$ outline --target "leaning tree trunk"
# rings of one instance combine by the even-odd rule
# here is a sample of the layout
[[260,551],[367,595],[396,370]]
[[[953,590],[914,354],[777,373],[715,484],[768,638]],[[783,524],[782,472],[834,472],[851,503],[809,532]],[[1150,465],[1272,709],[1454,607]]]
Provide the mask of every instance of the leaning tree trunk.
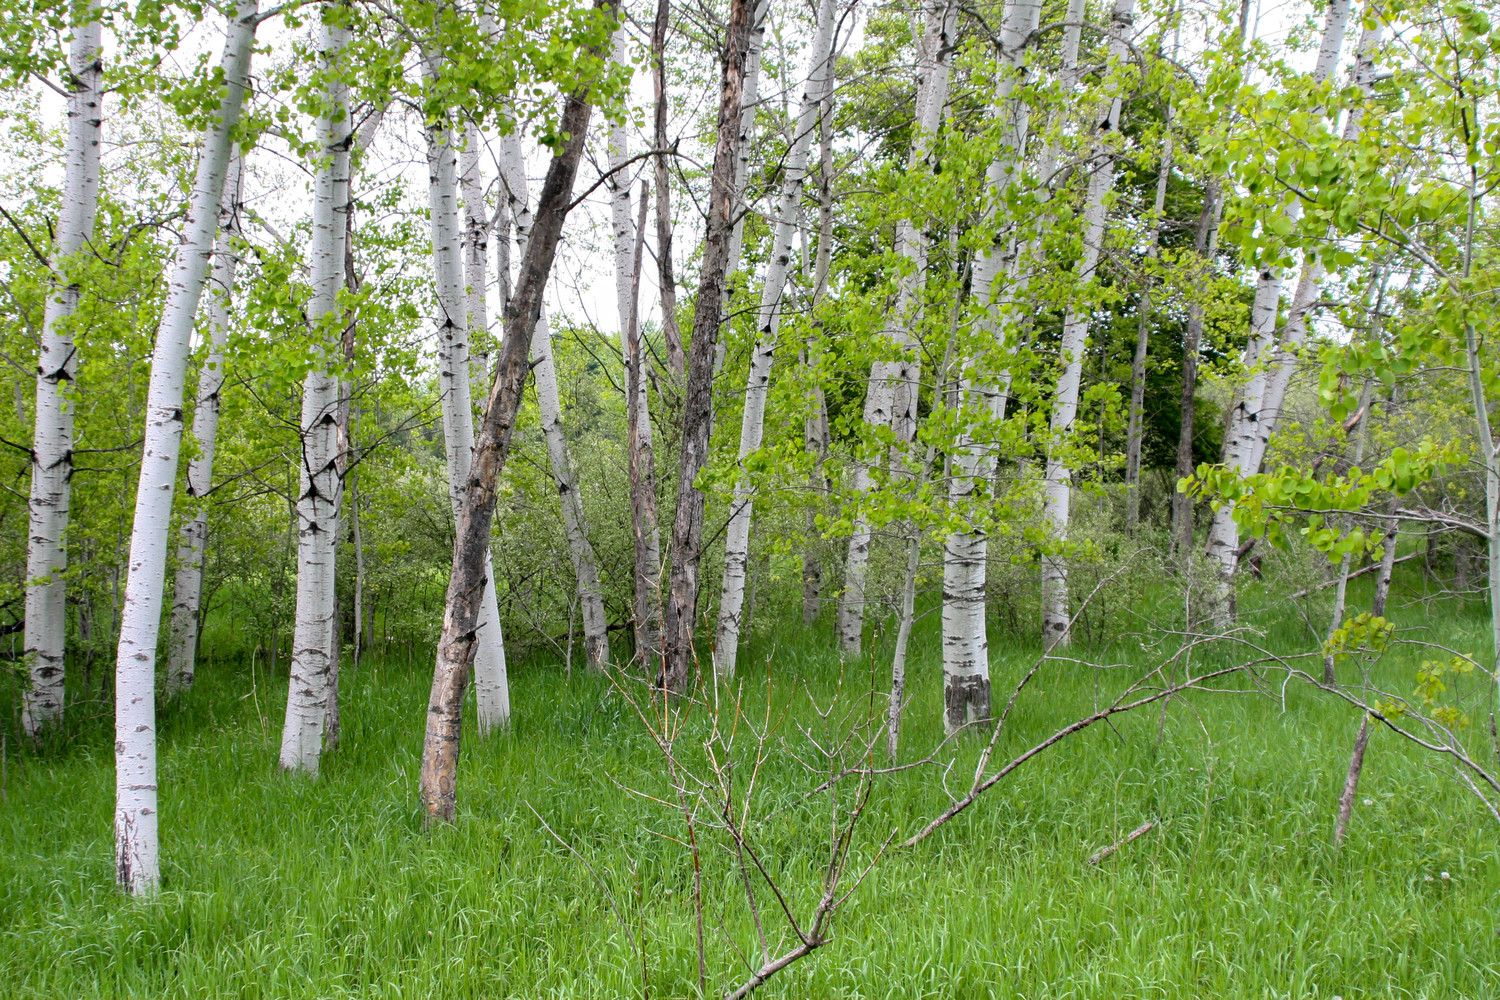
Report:
[[[1355,441],[1351,464],[1357,468],[1362,462],[1371,424],[1371,383],[1367,380],[1362,392],[1356,414],[1345,428],[1347,434],[1352,434],[1359,425],[1364,424],[1360,435]],[[1347,590],[1353,553],[1346,552],[1340,560],[1328,633],[1329,643],[1343,624],[1347,598]],[[1331,687],[1337,684],[1336,656],[1330,647],[1325,647],[1323,671],[1323,683]],[[1343,528],[1346,532],[1352,525],[1352,518],[1345,516]]]
[[[926,266],[927,238],[913,220],[903,219],[897,222],[896,251],[910,262],[910,270],[900,280],[896,310],[897,328],[891,332],[900,350],[899,360],[872,362],[862,419],[872,428],[892,427],[899,442],[909,442],[914,436],[919,367],[912,336],[917,327],[920,294]],[[946,0],[928,12],[918,55],[917,112],[907,170],[932,170],[932,148],[947,98],[959,6],[952,0]],[[857,655],[861,649],[872,532],[866,515],[855,512],[845,566],[845,587],[839,604],[838,621],[841,648],[846,655]],[[868,467],[862,463],[855,470],[855,491],[866,495],[874,483]]]
[[[547,313],[543,306],[532,336],[535,384],[544,440],[562,511],[564,527],[575,574],[576,591],[582,613],[587,661],[591,669],[602,670],[609,662],[607,623],[596,555],[590,540],[584,507],[571,461],[562,419],[561,404]],[[532,226],[522,152],[518,136],[513,132],[503,140],[506,181],[519,249],[524,254]]]
[[663,626],[662,684],[670,692],[685,693],[694,653],[692,643],[697,606],[706,497],[695,481],[708,460],[713,415],[712,382],[716,343],[719,337],[735,205],[733,186],[740,107],[751,24],[750,0],[733,0],[727,26],[715,156],[712,169],[704,254],[695,306],[683,410],[677,500],[671,543],[670,575]]
[[[450,500],[456,519],[462,509],[474,440],[469,331],[467,321],[470,306],[464,294],[455,153],[447,125],[435,125],[428,129],[429,193],[435,283],[439,307],[439,369]],[[494,581],[492,557],[486,552],[484,565],[486,577],[473,667],[475,680],[477,725],[481,735],[510,723],[510,706],[506,660]],[[435,76],[440,67],[429,70]]]
[[81,23],[73,24],[68,63],[69,85],[62,199],[54,239],[51,284],[45,303],[42,335],[38,354],[30,492],[23,641],[29,679],[23,698],[23,726],[30,737],[62,717],[64,706],[66,615],[66,533],[70,515],[73,438],[73,402],[66,387],[76,385],[77,354],[68,320],[81,298],[77,268],[94,230],[100,179],[100,151],[103,91],[101,26],[95,4],[80,4]]
[[[1276,348],[1276,333],[1283,275],[1278,267],[1266,266],[1259,272],[1250,323],[1250,336],[1243,357],[1252,374],[1231,413],[1225,435],[1222,465],[1242,476],[1256,473],[1259,464],[1258,445],[1263,421],[1266,425],[1266,437],[1274,423],[1274,410],[1267,405],[1268,365]],[[1233,518],[1233,504],[1221,504],[1210,522],[1206,553],[1217,575],[1209,593],[1207,614],[1218,627],[1227,627],[1235,615],[1235,576],[1239,548],[1238,527]],[[1319,53],[1312,77],[1314,84],[1324,84],[1336,68],[1351,5],[1350,0],[1331,0],[1327,8]],[[1293,223],[1301,214],[1300,202],[1292,202],[1284,212]]]
[[178,566],[175,576],[166,690],[169,695],[189,689],[194,680],[202,591],[202,572],[208,525],[206,498],[211,488],[220,406],[219,394],[224,380],[224,355],[237,263],[238,220],[242,157],[232,154],[225,181],[225,196],[219,213],[219,233],[214,259],[209,317],[209,353],[200,371],[192,429],[198,455],[188,463],[187,494],[199,505],[191,518],[183,521],[177,556]]
[[[1014,243],[1012,227],[1000,208],[1017,176],[1029,129],[1029,106],[1013,94],[1023,80],[1025,47],[1040,20],[1040,0],[1010,0],[1005,9],[1000,38],[1002,70],[992,102],[993,115],[1004,123],[1000,151],[987,170],[987,225],[994,229],[993,241],[980,255],[974,270],[973,293],[981,314],[979,352],[988,353],[989,344],[1002,348],[1010,332],[995,321],[995,299],[1006,291],[999,286],[1007,261],[1004,248]],[[986,618],[988,539],[986,528],[971,521],[968,530],[953,532],[945,539],[942,618],[944,673],[944,715],[946,731],[951,734],[971,722],[990,717],[990,684]],[[964,517],[974,505],[979,485],[990,480],[996,463],[993,447],[977,445],[968,429],[963,425],[951,457],[953,470],[948,487],[950,505]],[[972,369],[983,357],[965,359],[957,390],[960,405],[987,418],[1003,419],[1003,393],[981,376],[977,385]]]
[[350,154],[347,89],[338,77],[349,30],[324,20],[320,68],[327,76],[320,99],[324,110],[317,123],[316,145],[318,161],[313,184],[312,230],[309,250],[312,294],[306,311],[319,363],[305,376],[300,421],[299,491],[297,500],[298,562],[290,680],[279,761],[281,769],[318,775],[335,664],[336,568],[339,506],[343,495],[338,466],[339,379],[328,372],[328,361],[340,351],[338,293],[344,282]]
[[[655,153],[653,160],[656,198],[657,246],[656,256],[663,334],[666,344],[668,368],[674,380],[682,380],[686,374],[686,361],[677,314],[676,280],[674,272],[672,242],[671,190],[669,167],[671,152],[667,138],[668,93],[665,66],[666,37],[669,27],[671,0],[658,0],[651,36],[651,61],[654,96],[653,115]],[[658,596],[654,619],[653,632],[659,632],[660,600]],[[617,48],[616,57],[618,62],[622,55]],[[654,641],[650,648],[657,648]],[[612,144],[616,138],[612,132]],[[623,131],[619,138],[623,142]]]
[[[734,280],[739,273],[742,256],[745,219],[749,212],[748,181],[756,118],[760,105],[759,86],[766,32],[766,22],[770,7],[769,0],[752,0],[751,23],[740,102],[739,120],[733,181],[733,227],[730,235],[726,276],[722,293],[721,314],[727,316]],[[727,354],[727,340],[721,337],[716,346],[714,368],[715,376],[722,370]]]
[[[541,312],[544,293],[570,203],[592,110],[587,89],[568,95],[559,124],[559,135],[566,137],[552,159],[542,186],[530,235],[506,314],[504,335],[457,522],[453,557],[427,715],[420,780],[420,798],[427,822],[454,820],[456,813],[456,787],[462,725],[462,710],[488,572],[490,536],[497,498],[498,479],[509,453],[528,371],[532,332]],[[618,9],[612,0],[598,4],[612,18]]]
[[[1062,548],[1066,543],[1070,516],[1072,470],[1064,457],[1076,415],[1083,362],[1092,310],[1087,303],[1097,279],[1097,270],[1104,238],[1108,199],[1114,180],[1113,148],[1122,106],[1117,84],[1112,83],[1107,113],[1097,127],[1095,157],[1103,160],[1091,174],[1083,214],[1083,254],[1075,274],[1074,300],[1065,317],[1060,349],[1063,367],[1054,397],[1044,485],[1044,518],[1055,547],[1042,555],[1042,631],[1044,648],[1050,649],[1069,644],[1071,619],[1066,558]],[[1128,55],[1132,32],[1134,0],[1116,0],[1110,20],[1108,61],[1111,73],[1119,71]]]
[[155,728],[155,658],[161,615],[164,579],[183,428],[183,399],[188,355],[198,305],[212,253],[232,140],[248,84],[248,72],[258,18],[255,0],[242,0],[229,22],[221,63],[222,87],[218,111],[205,132],[189,204],[167,279],[167,294],[155,342],[147,399],[142,461],[138,484],[116,662],[116,773],[115,862],[118,882],[133,895],[152,894],[160,883]]
[[[627,162],[629,158],[628,133],[624,122],[610,125],[608,185],[611,201],[616,301],[623,366],[627,416],[627,461],[629,473],[633,547],[634,638],[636,655],[643,663],[660,648],[661,612],[661,551],[652,427],[650,416],[648,385],[644,370],[645,356],[637,315],[641,261],[635,247],[644,237],[644,223],[649,199],[644,181],[641,190],[641,224],[632,222]],[[664,327],[676,330],[675,280],[671,271],[671,230],[666,153],[654,157],[658,186],[658,255]],[[655,109],[659,145],[665,134],[665,93],[663,89]],[[615,35],[613,59],[622,66],[626,58],[626,38],[623,28]],[[658,25],[664,41],[667,6],[664,0],[658,11]],[[667,336],[669,354],[675,344],[677,354],[681,353],[680,334]],[[653,61],[653,77],[665,71]]]
[[734,676],[740,635],[754,497],[752,487],[745,477],[744,462],[761,447],[771,371],[778,339],[783,300],[793,251],[812,140],[831,82],[831,56],[835,0],[820,0],[809,60],[809,68],[778,202],[772,247],[757,315],[757,338],[747,377],[739,447],[740,477],[736,482],[725,538],[725,555],[714,662],[716,676],[726,680]]

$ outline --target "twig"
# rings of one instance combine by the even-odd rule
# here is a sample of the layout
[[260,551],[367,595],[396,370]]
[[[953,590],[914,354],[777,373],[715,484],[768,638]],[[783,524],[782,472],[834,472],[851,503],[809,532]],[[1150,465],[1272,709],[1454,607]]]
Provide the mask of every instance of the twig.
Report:
[[1114,854],[1122,847],[1130,843],[1149,832],[1156,827],[1156,820],[1151,820],[1144,823],[1132,831],[1123,838],[1098,851],[1087,860],[1087,864],[1095,866]]

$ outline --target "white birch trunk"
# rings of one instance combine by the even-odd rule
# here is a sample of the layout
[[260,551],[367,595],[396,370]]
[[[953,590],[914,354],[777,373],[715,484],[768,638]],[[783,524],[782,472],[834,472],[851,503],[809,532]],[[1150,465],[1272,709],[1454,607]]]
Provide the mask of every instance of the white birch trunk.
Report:
[[[914,316],[926,262],[926,239],[912,220],[897,221],[896,251],[911,262],[911,271],[900,279],[896,312],[898,324],[891,334],[901,353],[898,361],[872,362],[863,415],[867,425],[894,428],[900,441],[911,441],[915,426],[918,361],[909,349],[918,318]],[[923,37],[919,45],[916,113],[908,169],[926,166],[932,140],[940,124],[947,96],[958,5],[954,0],[945,0],[926,14]],[[846,655],[857,655],[861,649],[872,529],[863,513],[855,513],[845,567],[845,587],[839,603],[838,622],[841,648]],[[855,491],[862,496],[869,491],[873,481],[868,468],[862,464],[855,471]]]
[[207,508],[203,500],[211,489],[220,407],[219,394],[224,381],[224,357],[237,263],[235,241],[239,234],[238,219],[242,158],[234,149],[227,171],[212,275],[208,314],[209,352],[200,372],[192,429],[198,455],[188,463],[187,494],[200,505],[190,519],[183,520],[178,548],[178,566],[175,576],[166,693],[176,694],[191,687],[194,679],[202,590],[202,570],[208,527]]
[[255,0],[242,0],[229,24],[221,64],[224,83],[218,113],[205,133],[187,212],[168,275],[166,300],[156,338],[148,390],[141,469],[135,506],[116,665],[116,779],[115,846],[116,875],[121,885],[134,896],[152,894],[160,883],[155,728],[155,662],[173,503],[183,429],[182,409],[188,354],[199,300],[211,259],[233,132],[248,84],[248,71],[258,19]]
[[463,264],[466,310],[466,326],[470,348],[470,388],[477,384],[483,393],[488,373],[488,352],[485,348],[489,326],[486,298],[490,218],[485,201],[480,162],[480,151],[483,141],[481,131],[471,122],[465,127],[463,144],[459,154],[459,184],[463,205]]
[[[429,199],[435,284],[439,308],[438,349],[443,422],[450,500],[456,518],[462,507],[474,443],[473,407],[471,390],[468,309],[464,289],[455,153],[446,124],[428,128]],[[479,634],[473,663],[477,727],[481,735],[509,724],[510,712],[507,668],[494,581],[492,557],[487,553],[485,572],[488,583],[481,600]]]
[[[988,534],[982,526],[971,525],[970,530],[950,534],[945,541],[942,622],[943,633],[945,730],[951,734],[966,724],[989,717],[990,685],[986,620]],[[1004,248],[1015,243],[998,211],[1006,193],[1016,177],[1028,134],[1029,108],[1025,101],[1012,98],[1015,88],[1023,79],[1025,43],[1039,25],[1041,0],[1012,0],[1006,6],[1001,28],[1002,70],[992,102],[993,115],[1006,124],[999,153],[987,170],[988,224],[995,228],[994,243],[981,254],[974,268],[973,295],[982,312],[979,325],[985,339],[1004,351],[1009,331],[995,322],[995,297],[1004,290],[996,287],[1006,263]],[[979,483],[991,479],[996,462],[993,448],[975,446],[972,434],[964,426],[954,449],[948,490],[950,506],[962,513],[971,504]],[[978,385],[966,371],[959,379],[959,404],[982,416],[1003,419],[1004,394],[995,386]],[[978,350],[988,353],[988,345],[981,342]],[[962,362],[967,369],[976,358]]]
[[[729,316],[728,302],[734,277],[739,271],[742,253],[745,216],[748,212],[747,188],[756,117],[760,103],[759,86],[766,33],[766,24],[770,6],[769,0],[756,0],[752,13],[752,23],[747,51],[740,105],[741,109],[732,194],[735,206],[735,221],[730,235],[728,262],[720,316]],[[718,374],[722,370],[727,354],[726,340],[721,335],[716,345],[714,372]]]
[[68,63],[70,75],[62,200],[54,242],[51,284],[45,303],[42,336],[38,354],[26,572],[24,644],[28,675],[22,710],[24,728],[29,737],[62,718],[64,708],[66,617],[66,533],[70,517],[73,438],[73,403],[68,394],[77,368],[76,351],[68,321],[79,301],[80,286],[74,270],[93,233],[100,180],[100,147],[103,100],[101,30],[95,5],[81,5],[82,23],[73,26]]
[[[1240,399],[1231,411],[1225,437],[1222,465],[1243,476],[1257,472],[1261,456],[1258,444],[1262,419],[1274,426],[1274,417],[1267,406],[1268,378],[1267,365],[1276,349],[1276,333],[1283,277],[1279,268],[1267,267],[1259,272],[1250,321],[1250,337],[1244,352],[1244,363],[1252,372]],[[1235,574],[1238,558],[1239,537],[1232,504],[1223,504],[1212,514],[1205,553],[1216,571],[1208,598],[1207,616],[1220,628],[1232,623],[1235,613]],[[1319,53],[1313,73],[1314,83],[1325,83],[1336,68],[1342,46],[1351,4],[1350,0],[1331,0],[1327,7]],[[1289,204],[1285,214],[1294,221],[1302,215],[1299,201]],[[1303,281],[1299,281],[1299,291],[1305,290]]]
[[[608,635],[596,554],[590,541],[584,506],[571,462],[563,421],[547,311],[543,306],[531,338],[533,372],[544,439],[555,486],[558,492],[583,622],[588,663],[591,668],[601,670],[609,663]],[[532,224],[522,152],[518,135],[513,132],[504,138],[505,187],[509,193],[519,252],[524,255]]]
[[726,680],[734,676],[741,628],[753,507],[753,491],[744,477],[743,463],[761,447],[771,371],[778,339],[782,303],[791,262],[810,152],[820,113],[831,84],[831,47],[836,6],[834,0],[820,0],[812,45],[808,73],[778,201],[772,247],[757,316],[757,338],[747,378],[739,450],[741,477],[736,483],[726,535],[726,547],[714,660],[716,677]]
[[[1113,146],[1119,123],[1122,100],[1117,92],[1110,94],[1107,113],[1096,129],[1095,156],[1103,160],[1091,174],[1083,212],[1083,255],[1077,266],[1073,303],[1066,313],[1059,355],[1063,366],[1054,397],[1045,479],[1043,484],[1044,520],[1056,547],[1042,554],[1042,629],[1044,649],[1051,649],[1069,644],[1071,615],[1067,581],[1067,561],[1062,549],[1068,537],[1072,471],[1064,456],[1076,416],[1083,360],[1092,312],[1087,300],[1095,280],[1104,238],[1108,198],[1114,182]],[[1108,72],[1116,72],[1128,55],[1132,31],[1134,0],[1115,0],[1109,28]],[[1109,88],[1115,92],[1118,86],[1112,81]]]
[[[645,359],[645,348],[636,311],[638,277],[635,250],[636,241],[643,238],[631,216],[630,178],[625,174],[629,154],[628,135],[624,122],[610,125],[608,160],[611,173],[606,183],[610,192],[616,299],[623,367],[623,385],[627,400],[627,421],[633,411],[634,421],[627,435],[627,447],[636,453],[626,456],[634,477],[653,467],[653,431],[650,417],[648,385],[643,370],[638,373],[631,359]],[[660,530],[654,502],[639,504],[633,495],[632,504],[632,524],[635,548],[635,639],[637,654],[643,657],[660,646],[661,554]],[[615,37],[614,59],[619,65],[625,61],[625,35],[623,29]],[[654,474],[645,485],[632,487],[654,492]],[[643,184],[641,195],[644,212],[647,193]]]
[[326,362],[339,352],[338,293],[344,284],[350,159],[346,86],[337,78],[349,30],[324,21],[319,66],[328,76],[321,97],[324,107],[318,121],[309,263],[312,290],[306,314],[321,363],[305,376],[300,421],[299,492],[296,505],[298,563],[289,689],[279,759],[281,769],[318,775],[335,666],[333,645],[337,610],[335,580],[339,506],[343,490],[338,468],[339,381],[327,371]]

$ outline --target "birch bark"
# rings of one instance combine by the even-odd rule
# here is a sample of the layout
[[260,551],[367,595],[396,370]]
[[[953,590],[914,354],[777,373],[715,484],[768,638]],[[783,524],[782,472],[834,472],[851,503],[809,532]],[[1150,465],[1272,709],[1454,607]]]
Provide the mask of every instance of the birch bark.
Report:
[[[735,278],[739,273],[743,247],[745,217],[749,213],[748,182],[756,119],[760,104],[759,88],[768,16],[770,8],[769,0],[753,0],[750,33],[746,55],[743,87],[740,100],[739,129],[736,141],[735,162],[732,189],[734,198],[733,221],[729,242],[727,272],[722,294],[721,315],[727,316]],[[715,376],[723,369],[727,351],[725,339],[721,337],[717,342],[714,363]]]
[[[554,482],[558,492],[583,622],[587,660],[591,669],[602,670],[609,662],[607,619],[603,602],[596,554],[590,541],[584,506],[570,458],[564,426],[547,311],[543,305],[531,338],[535,383],[544,439]],[[505,188],[509,193],[518,249],[524,255],[533,225],[519,136],[514,132],[504,137]]]
[[[1274,426],[1274,418],[1267,406],[1267,365],[1274,353],[1283,275],[1278,267],[1265,267],[1259,272],[1250,320],[1250,336],[1243,359],[1252,373],[1237,403],[1231,411],[1225,438],[1222,464],[1242,475],[1254,474],[1258,467],[1257,443],[1263,419]],[[1209,527],[1206,553],[1217,574],[1208,594],[1207,614],[1218,627],[1230,625],[1235,615],[1234,577],[1238,556],[1238,528],[1233,519],[1233,505],[1225,504],[1215,511]],[[1336,68],[1345,33],[1352,0],[1331,0],[1327,7],[1319,52],[1312,77],[1315,84],[1325,83]],[[1300,202],[1292,202],[1285,211],[1288,218],[1294,221],[1301,216]]]
[[221,62],[222,80],[218,113],[205,132],[182,234],[168,273],[166,300],[157,334],[148,390],[142,460],[135,506],[116,664],[116,773],[115,858],[117,881],[134,896],[155,893],[160,877],[157,807],[154,666],[160,622],[166,560],[183,425],[182,410],[187,361],[197,308],[211,258],[233,133],[248,84],[248,71],[258,17],[255,0],[241,0],[229,21]]
[[73,273],[93,234],[98,200],[103,101],[102,32],[96,3],[75,3],[68,62],[67,135],[64,151],[63,194],[53,247],[51,286],[45,302],[42,335],[38,353],[30,495],[24,621],[24,645],[29,680],[23,696],[22,718],[26,733],[32,737],[64,715],[66,617],[66,533],[70,517],[74,405],[70,389],[77,367],[76,347],[68,320],[80,300],[79,277]]
[[[464,291],[455,152],[449,126],[445,123],[428,128],[429,204],[432,232],[434,278],[440,312],[438,336],[440,381],[450,499],[456,518],[462,509],[475,440],[470,371],[470,345],[467,319],[469,308]],[[480,600],[480,617],[473,663],[477,724],[481,736],[509,724],[510,710],[507,667],[495,588],[492,556],[487,549],[484,558],[484,585]],[[442,70],[433,58],[427,71],[434,76]]]
[[[893,428],[899,441],[910,441],[915,431],[916,399],[919,363],[912,351],[921,284],[925,275],[927,240],[913,220],[903,219],[897,223],[896,251],[907,260],[909,269],[899,281],[896,312],[898,323],[891,335],[898,349],[898,360],[872,362],[863,415],[866,425]],[[923,36],[919,46],[916,112],[908,170],[930,169],[929,156],[947,98],[958,9],[956,0],[944,0],[926,13]],[[845,566],[845,588],[840,600],[838,622],[841,648],[846,655],[858,655],[862,642],[867,580],[872,532],[866,515],[855,514]],[[874,485],[869,468],[861,463],[855,474],[855,490],[863,496]]]
[[778,343],[780,321],[814,132],[832,84],[831,57],[836,0],[820,0],[809,60],[809,67],[778,201],[772,247],[757,315],[757,337],[747,377],[739,445],[740,478],[736,482],[726,534],[726,547],[714,660],[716,677],[727,680],[734,676],[741,628],[754,497],[743,467],[747,459],[761,447],[772,364]]
[[707,462],[713,417],[712,378],[716,345],[719,338],[735,202],[733,187],[737,131],[751,22],[750,0],[733,0],[728,23],[704,254],[695,308],[684,399],[676,505],[671,544],[670,576],[663,625],[662,686],[671,693],[685,693],[694,656],[693,638],[699,592],[699,578],[706,497],[695,480]]
[[208,512],[203,500],[211,489],[220,407],[219,395],[224,379],[224,354],[238,258],[234,241],[238,238],[242,158],[234,149],[226,174],[224,199],[219,212],[219,233],[214,258],[208,315],[209,352],[200,373],[192,429],[198,455],[188,463],[187,495],[199,504],[192,517],[183,521],[177,555],[178,567],[175,576],[166,689],[170,695],[190,688],[194,680],[202,591],[202,571],[208,528]]
[[[1044,519],[1057,547],[1042,554],[1042,629],[1044,649],[1050,649],[1069,644],[1071,616],[1067,579],[1067,563],[1062,547],[1067,541],[1070,515],[1072,471],[1066,455],[1067,441],[1075,420],[1091,310],[1083,302],[1073,302],[1065,317],[1060,352],[1063,367],[1054,397],[1044,486]],[[1103,160],[1091,174],[1083,214],[1083,255],[1077,266],[1074,295],[1085,300],[1097,278],[1097,269],[1102,250],[1109,197],[1114,180],[1113,141],[1118,132],[1121,104],[1117,82],[1110,82],[1107,112],[1096,128],[1094,156]],[[1134,0],[1117,0],[1110,16],[1108,61],[1112,72],[1121,67],[1128,55],[1132,32]]]
[[[1016,87],[1024,82],[1025,45],[1040,22],[1041,0],[1012,0],[1005,7],[1000,37],[1002,70],[992,100],[993,116],[1004,123],[999,151],[987,170],[987,224],[995,229],[993,243],[981,253],[974,269],[973,292],[980,313],[981,355],[1005,348],[1011,330],[995,320],[996,297],[1009,293],[999,286],[1007,263],[1005,248],[1014,244],[1013,228],[999,213],[1009,187],[1015,182],[1029,132],[1029,105],[1013,96]],[[946,732],[952,733],[968,723],[989,717],[990,687],[986,616],[988,537],[983,525],[970,523],[969,530],[949,534],[945,540],[942,618],[944,670],[944,716]],[[976,446],[972,432],[965,425],[954,447],[948,491],[950,506],[966,513],[980,484],[992,479],[996,456],[990,446]],[[980,356],[963,360],[956,393],[959,405],[984,418],[1003,419],[1004,389],[974,380],[973,369]]]
[[[587,89],[568,95],[559,124],[564,141],[552,159],[539,195],[537,212],[506,314],[506,327],[459,514],[442,631],[438,646],[429,702],[420,781],[420,798],[427,822],[452,821],[456,814],[456,787],[462,725],[462,709],[487,580],[488,553],[499,475],[508,456],[529,367],[530,339],[542,307],[543,295],[569,208],[592,109]],[[611,0],[603,0],[596,8],[615,18],[619,7]],[[598,60],[605,54],[596,50],[587,54]]]
[[339,350],[338,293],[345,279],[344,243],[347,225],[350,142],[346,86],[338,77],[349,35],[348,28],[323,20],[319,66],[325,75],[316,137],[318,161],[314,172],[310,265],[312,293],[306,312],[320,364],[305,376],[299,428],[300,440],[296,598],[288,696],[279,761],[281,769],[317,776],[322,753],[335,659],[333,640],[337,611],[335,583],[339,508],[343,493],[338,467],[338,415],[340,398],[338,378],[329,373],[327,363]]
[[[630,142],[625,122],[611,123],[608,152],[610,173],[607,183],[610,192],[616,300],[627,409],[627,459],[630,480],[633,542],[634,636],[636,656],[644,660],[660,647],[661,611],[661,545],[657,505],[653,438],[647,381],[644,370],[645,356],[637,315],[641,261],[635,247],[644,237],[645,213],[648,207],[648,188],[642,183],[639,225],[631,219],[631,181],[626,172]],[[658,186],[658,255],[664,325],[670,322],[675,330],[675,300],[671,261],[671,226],[665,153],[654,157]],[[665,111],[664,68],[653,59],[653,77],[661,89],[654,110],[658,145],[665,140]],[[623,28],[615,36],[613,58],[617,64],[625,63],[626,39]],[[657,15],[664,45],[666,0]],[[680,354],[680,336],[668,337],[669,352],[674,342]],[[653,54],[659,48],[653,26]]]

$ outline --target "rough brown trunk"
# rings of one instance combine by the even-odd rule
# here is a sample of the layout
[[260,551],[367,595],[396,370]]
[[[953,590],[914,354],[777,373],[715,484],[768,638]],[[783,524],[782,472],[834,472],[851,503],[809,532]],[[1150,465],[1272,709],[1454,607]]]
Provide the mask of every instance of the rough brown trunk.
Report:
[[1340,845],[1345,838],[1361,773],[1370,731],[1368,714],[1362,719],[1351,757],[1345,785],[1340,799],[1334,839],[1336,845]]
[[643,395],[640,388],[645,378],[645,359],[639,325],[639,286],[643,266],[645,226],[649,203],[649,187],[642,183],[632,260],[630,308],[625,335],[627,444],[634,550],[634,578],[636,655],[646,664],[659,654],[661,627],[660,579],[656,480],[652,442],[642,432],[642,421],[649,418],[641,413]]
[[699,569],[706,496],[696,485],[696,478],[707,462],[713,417],[712,380],[733,221],[733,179],[739,126],[740,104],[750,24],[748,0],[733,0],[727,27],[722,86],[703,260],[695,305],[683,408],[677,503],[671,545],[671,571],[664,619],[662,681],[667,690],[678,693],[686,691],[692,656],[692,640],[699,586]]
[[[464,699],[486,581],[484,568],[489,546],[499,478],[510,449],[529,365],[531,335],[543,305],[543,296],[567,214],[592,109],[587,87],[566,97],[559,132],[568,138],[549,163],[536,209],[533,229],[504,318],[504,335],[459,514],[442,631],[438,647],[428,711],[420,779],[420,798],[427,822],[454,820],[456,812],[456,786]],[[596,6],[614,18],[618,0],[601,0]],[[597,50],[591,54],[602,61],[605,53]]]
[[665,71],[665,50],[671,5],[670,0],[659,0],[651,35],[654,96],[654,126],[657,241],[657,259],[663,331],[668,357],[668,366],[674,379],[681,380],[686,373],[686,357],[677,318],[676,287],[672,255],[672,228],[667,127],[668,98]]

